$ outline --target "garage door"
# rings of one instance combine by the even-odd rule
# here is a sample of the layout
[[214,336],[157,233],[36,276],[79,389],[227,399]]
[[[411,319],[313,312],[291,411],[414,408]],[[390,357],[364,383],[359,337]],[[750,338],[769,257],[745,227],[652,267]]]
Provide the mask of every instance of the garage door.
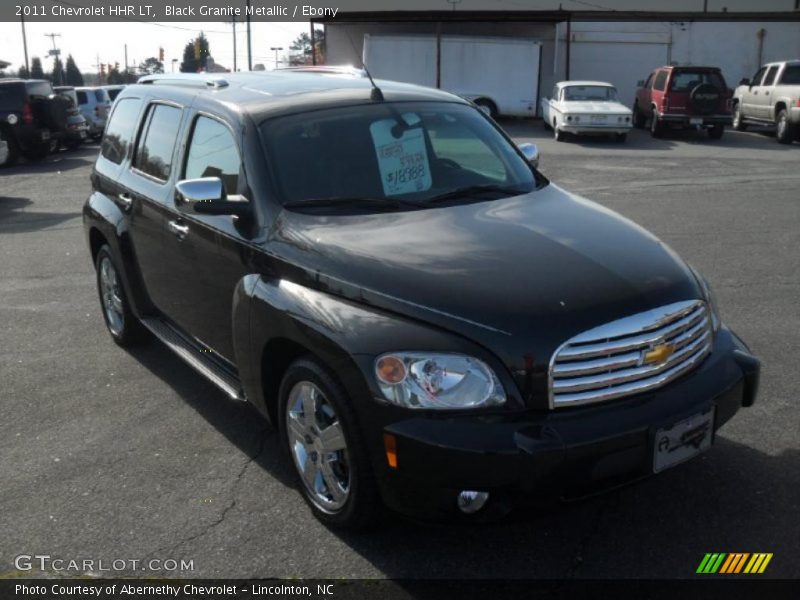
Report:
[[669,45],[665,39],[666,34],[641,34],[624,41],[605,40],[596,32],[576,33],[572,35],[570,79],[598,80],[610,82],[617,87],[621,101],[628,106],[632,106],[635,95],[637,81],[645,79],[654,68],[667,64],[669,59]]

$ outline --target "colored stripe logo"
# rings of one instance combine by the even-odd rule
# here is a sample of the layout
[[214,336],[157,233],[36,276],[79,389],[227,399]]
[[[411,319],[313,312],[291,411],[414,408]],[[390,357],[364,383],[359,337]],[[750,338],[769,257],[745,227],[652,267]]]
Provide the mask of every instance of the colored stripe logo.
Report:
[[697,568],[696,573],[701,574],[760,574],[765,572],[767,566],[773,557],[773,553],[706,553],[704,557]]

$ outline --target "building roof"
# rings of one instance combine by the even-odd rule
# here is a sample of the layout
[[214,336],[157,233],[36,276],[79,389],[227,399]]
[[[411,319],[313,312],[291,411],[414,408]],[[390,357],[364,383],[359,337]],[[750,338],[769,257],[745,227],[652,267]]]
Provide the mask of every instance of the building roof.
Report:
[[[340,74],[310,73],[286,71],[228,73],[223,75],[201,74],[178,74],[146,76],[139,79],[139,85],[129,86],[124,93],[148,86],[150,92],[161,86],[170,89],[172,94],[195,96],[200,100],[212,104],[222,104],[232,111],[250,113],[258,118],[337,106],[372,103],[372,87],[369,78],[353,77],[344,77]],[[439,90],[404,83],[376,80],[386,101],[440,101],[466,103],[462,98]]]

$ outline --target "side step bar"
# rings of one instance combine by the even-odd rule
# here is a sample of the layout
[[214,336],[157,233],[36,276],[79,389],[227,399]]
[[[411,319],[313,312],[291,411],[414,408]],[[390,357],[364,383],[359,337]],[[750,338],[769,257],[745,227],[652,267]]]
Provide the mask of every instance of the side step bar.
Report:
[[211,354],[206,352],[197,344],[187,339],[171,325],[162,319],[155,317],[141,319],[142,324],[156,337],[188,364],[227,394],[233,400],[246,401],[238,377],[228,369],[221,365]]

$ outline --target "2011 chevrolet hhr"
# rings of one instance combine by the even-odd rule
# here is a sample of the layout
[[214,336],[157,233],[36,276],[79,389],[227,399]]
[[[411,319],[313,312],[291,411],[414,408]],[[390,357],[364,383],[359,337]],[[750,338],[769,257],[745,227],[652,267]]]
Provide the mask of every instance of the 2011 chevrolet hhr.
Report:
[[117,344],[134,343],[147,330],[233,398],[251,401],[277,429],[297,474],[298,486],[318,518],[331,525],[364,528],[386,506],[412,515],[484,519],[501,515],[522,498],[580,496],[666,469],[697,455],[713,443],[715,431],[755,397],[760,364],[743,342],[720,321],[708,284],[658,239],[621,216],[552,185],[534,166],[538,154],[530,144],[517,147],[491,119],[467,101],[441,91],[338,74],[226,74],[226,81],[203,75],[149,77],[123,91],[116,101],[92,175],[93,190],[83,214],[106,325]]

